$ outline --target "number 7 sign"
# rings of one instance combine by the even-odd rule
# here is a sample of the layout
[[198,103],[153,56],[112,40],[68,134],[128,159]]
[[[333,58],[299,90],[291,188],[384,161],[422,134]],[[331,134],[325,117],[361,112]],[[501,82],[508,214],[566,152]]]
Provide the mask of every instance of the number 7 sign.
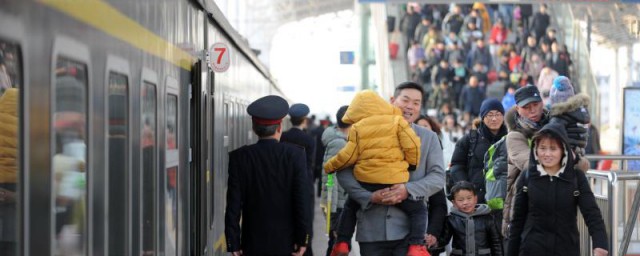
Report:
[[216,72],[223,72],[227,71],[230,66],[230,53],[229,49],[226,44],[219,42],[211,46],[209,52],[209,57],[210,55],[209,61],[210,67]]

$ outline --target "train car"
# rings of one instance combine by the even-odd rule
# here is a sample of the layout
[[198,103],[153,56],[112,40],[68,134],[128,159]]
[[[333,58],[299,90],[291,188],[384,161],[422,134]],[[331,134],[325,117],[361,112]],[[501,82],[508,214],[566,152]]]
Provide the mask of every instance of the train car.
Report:
[[[42,0],[38,1],[5,0],[0,6],[0,255],[220,255],[225,253],[224,218],[228,152],[256,140],[245,108],[253,99],[270,94],[283,95],[273,79],[245,42],[229,24],[211,0],[95,1]],[[225,72],[213,72],[210,48],[215,43],[225,44],[229,67]]]

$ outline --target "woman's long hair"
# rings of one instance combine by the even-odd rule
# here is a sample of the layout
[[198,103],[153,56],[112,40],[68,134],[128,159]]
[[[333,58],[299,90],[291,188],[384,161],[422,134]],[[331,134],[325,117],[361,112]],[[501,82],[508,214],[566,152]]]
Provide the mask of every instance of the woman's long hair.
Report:
[[429,124],[431,128],[431,130],[437,134],[438,136],[442,136],[441,129],[441,125],[433,118],[429,116],[423,115],[421,115],[418,119],[413,122],[417,125],[420,120],[426,120]]

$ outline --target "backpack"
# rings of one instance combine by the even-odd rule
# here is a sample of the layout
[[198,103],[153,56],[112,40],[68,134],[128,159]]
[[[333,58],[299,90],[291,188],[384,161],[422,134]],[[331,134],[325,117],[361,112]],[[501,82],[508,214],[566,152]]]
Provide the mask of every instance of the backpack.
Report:
[[506,140],[506,136],[504,136],[499,140],[490,146],[484,157],[484,167],[483,171],[484,175],[486,192],[485,197],[488,206],[493,210],[502,210],[504,206],[504,201],[507,191],[507,178],[508,168]]

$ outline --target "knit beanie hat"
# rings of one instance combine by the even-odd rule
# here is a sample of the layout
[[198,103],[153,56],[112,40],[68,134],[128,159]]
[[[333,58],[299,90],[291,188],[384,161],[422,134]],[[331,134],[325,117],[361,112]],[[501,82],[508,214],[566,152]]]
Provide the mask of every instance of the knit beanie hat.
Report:
[[505,112],[502,103],[498,100],[494,98],[490,98],[483,101],[480,110],[480,117],[483,118],[491,111],[494,110],[499,111],[503,116]]
[[550,89],[550,94],[549,103],[552,105],[556,103],[565,102],[569,98],[575,95],[574,89],[570,81],[567,77],[563,76],[558,76],[553,80],[552,85]]
[[336,114],[337,122],[337,126],[340,128],[346,128],[350,126],[350,125],[343,122],[342,119],[346,112],[348,107],[348,105],[343,105],[345,106],[340,107]]

